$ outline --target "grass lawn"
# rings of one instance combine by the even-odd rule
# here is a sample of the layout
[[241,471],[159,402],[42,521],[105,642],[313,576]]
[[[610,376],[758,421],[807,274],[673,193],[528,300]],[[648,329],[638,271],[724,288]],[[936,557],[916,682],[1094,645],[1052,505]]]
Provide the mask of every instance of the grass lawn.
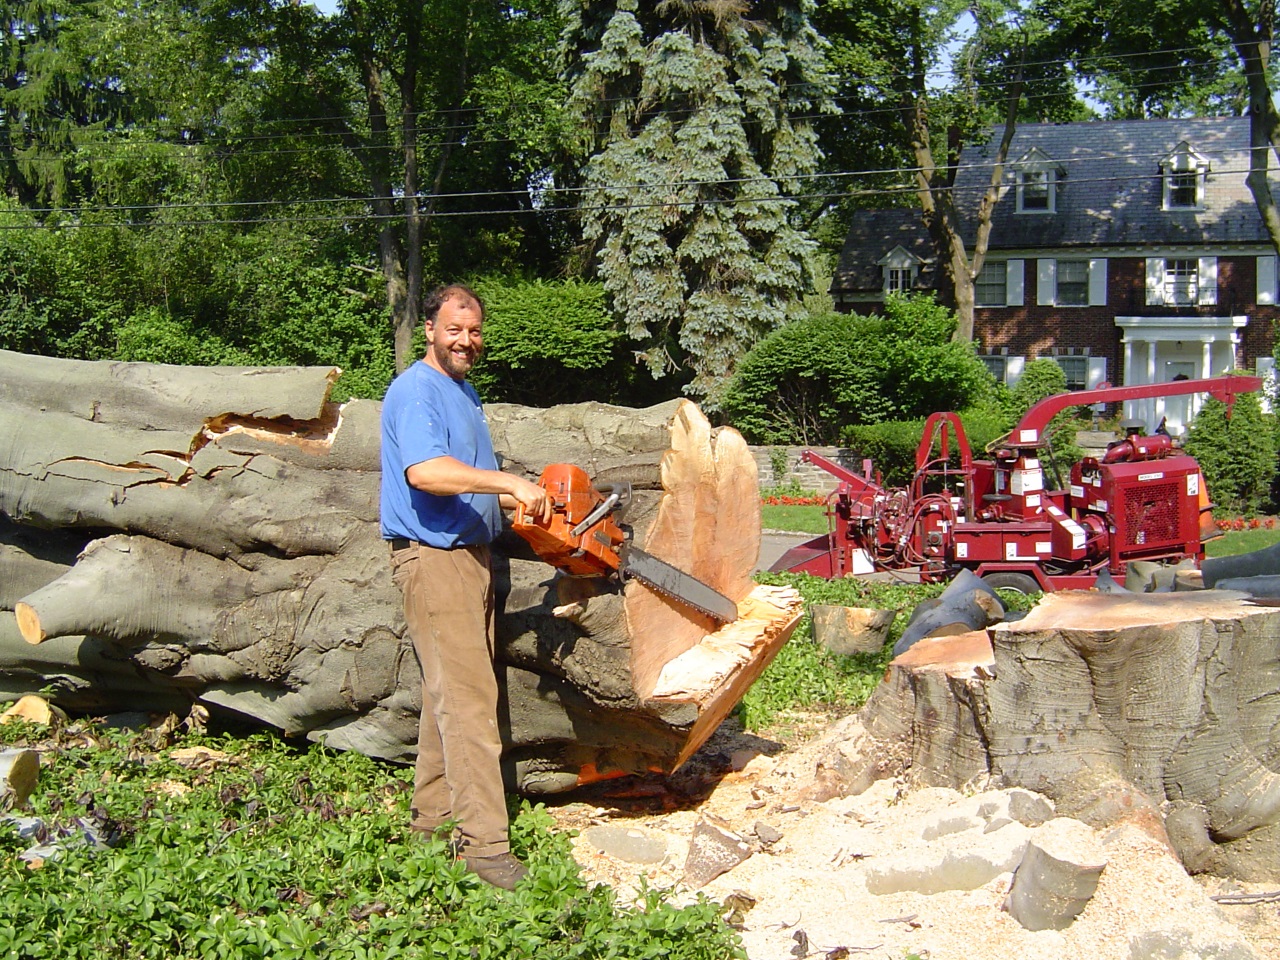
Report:
[[[799,533],[820,534],[828,532],[828,522],[824,505],[777,505],[761,504],[763,529]],[[1280,542],[1280,525],[1273,529],[1260,528],[1252,530],[1230,531],[1206,544],[1206,554],[1211,557],[1234,555],[1256,551]]]
[[1206,554],[1211,557],[1226,556],[1247,553],[1266,548],[1280,541],[1280,527],[1272,529],[1258,529],[1227,532],[1221,537],[1206,543]]
[[800,533],[821,534],[828,532],[828,524],[825,505],[779,505],[761,504],[762,527],[767,530],[775,530]]

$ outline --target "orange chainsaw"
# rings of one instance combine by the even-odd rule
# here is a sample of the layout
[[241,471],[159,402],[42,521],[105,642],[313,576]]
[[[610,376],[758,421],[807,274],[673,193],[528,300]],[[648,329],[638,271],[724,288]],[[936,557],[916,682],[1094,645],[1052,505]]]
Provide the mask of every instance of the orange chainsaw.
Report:
[[547,493],[553,508],[549,520],[541,521],[526,514],[522,504],[517,507],[512,526],[543,560],[573,576],[637,579],[663,594],[726,624],[737,619],[737,606],[732,600],[678,568],[631,545],[618,520],[631,499],[630,483],[594,487],[585,471],[573,464],[551,464],[545,468],[537,482]]

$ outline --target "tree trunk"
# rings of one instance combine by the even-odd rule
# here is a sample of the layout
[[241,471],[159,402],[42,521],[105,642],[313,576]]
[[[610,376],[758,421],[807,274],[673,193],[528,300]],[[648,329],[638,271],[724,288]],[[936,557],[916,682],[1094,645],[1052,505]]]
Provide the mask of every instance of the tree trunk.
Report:
[[1280,717],[1280,656],[1274,640],[1280,630],[1280,609],[1253,605],[1227,590],[1136,595],[1063,592],[1049,595],[1023,620],[979,632],[922,640],[896,660],[864,710],[863,723],[874,739],[902,750],[904,768],[917,783],[958,787],[977,776],[1036,790],[1054,799],[1059,813],[1099,825],[1134,816],[1159,835],[1166,836],[1161,810],[1170,814],[1167,836],[1190,868],[1266,882],[1280,881],[1280,748],[1273,737]]
[[1258,20],[1241,0],[1223,0],[1223,22],[1242,61],[1248,94],[1251,142],[1250,155],[1250,171],[1246,179],[1260,216],[1276,249],[1280,251],[1280,216],[1269,183],[1269,165],[1273,152],[1280,156],[1280,113],[1275,106],[1269,78],[1274,6],[1269,4],[1260,9]]
[[[420,678],[378,527],[380,404],[355,400],[339,408],[325,400],[336,371],[319,368],[189,368],[50,360],[0,352],[0,435],[13,439],[0,450],[0,701],[51,685],[56,703],[69,710],[184,709],[196,702],[252,718],[329,745],[401,760],[412,758],[416,734]],[[675,768],[707,737],[785,641],[801,614],[798,596],[751,582],[760,536],[754,461],[736,432],[712,429],[695,406],[682,400],[641,411],[586,403],[542,410],[497,404],[486,409],[504,468],[535,478],[548,462],[576,462],[599,482],[628,480],[636,491],[627,520],[637,546],[688,570],[739,603],[740,619],[720,629],[633,581],[625,586],[558,576],[509,531],[494,544],[506,767],[512,785],[530,793],[561,790],[601,777]]]

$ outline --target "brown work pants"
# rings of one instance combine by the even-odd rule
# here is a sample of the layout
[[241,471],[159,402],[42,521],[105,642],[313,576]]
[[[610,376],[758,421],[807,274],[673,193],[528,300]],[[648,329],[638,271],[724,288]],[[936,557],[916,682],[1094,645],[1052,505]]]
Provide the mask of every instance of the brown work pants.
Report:
[[508,852],[508,821],[499,763],[501,745],[497,722],[498,689],[493,660],[494,599],[487,545],[444,550],[413,544],[392,552],[393,578],[403,592],[406,622],[422,671],[422,701],[414,791],[411,806],[411,827],[428,833],[448,820],[458,820],[462,846],[468,856],[489,856]]

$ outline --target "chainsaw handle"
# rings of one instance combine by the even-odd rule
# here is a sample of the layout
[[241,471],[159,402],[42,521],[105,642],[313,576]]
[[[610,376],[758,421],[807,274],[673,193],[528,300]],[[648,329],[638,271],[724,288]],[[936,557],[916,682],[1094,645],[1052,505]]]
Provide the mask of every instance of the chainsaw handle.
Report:
[[590,513],[571,530],[571,536],[579,537],[599,521],[616,510],[620,513],[629,504],[631,491],[629,483],[615,483],[594,488],[605,497]]

